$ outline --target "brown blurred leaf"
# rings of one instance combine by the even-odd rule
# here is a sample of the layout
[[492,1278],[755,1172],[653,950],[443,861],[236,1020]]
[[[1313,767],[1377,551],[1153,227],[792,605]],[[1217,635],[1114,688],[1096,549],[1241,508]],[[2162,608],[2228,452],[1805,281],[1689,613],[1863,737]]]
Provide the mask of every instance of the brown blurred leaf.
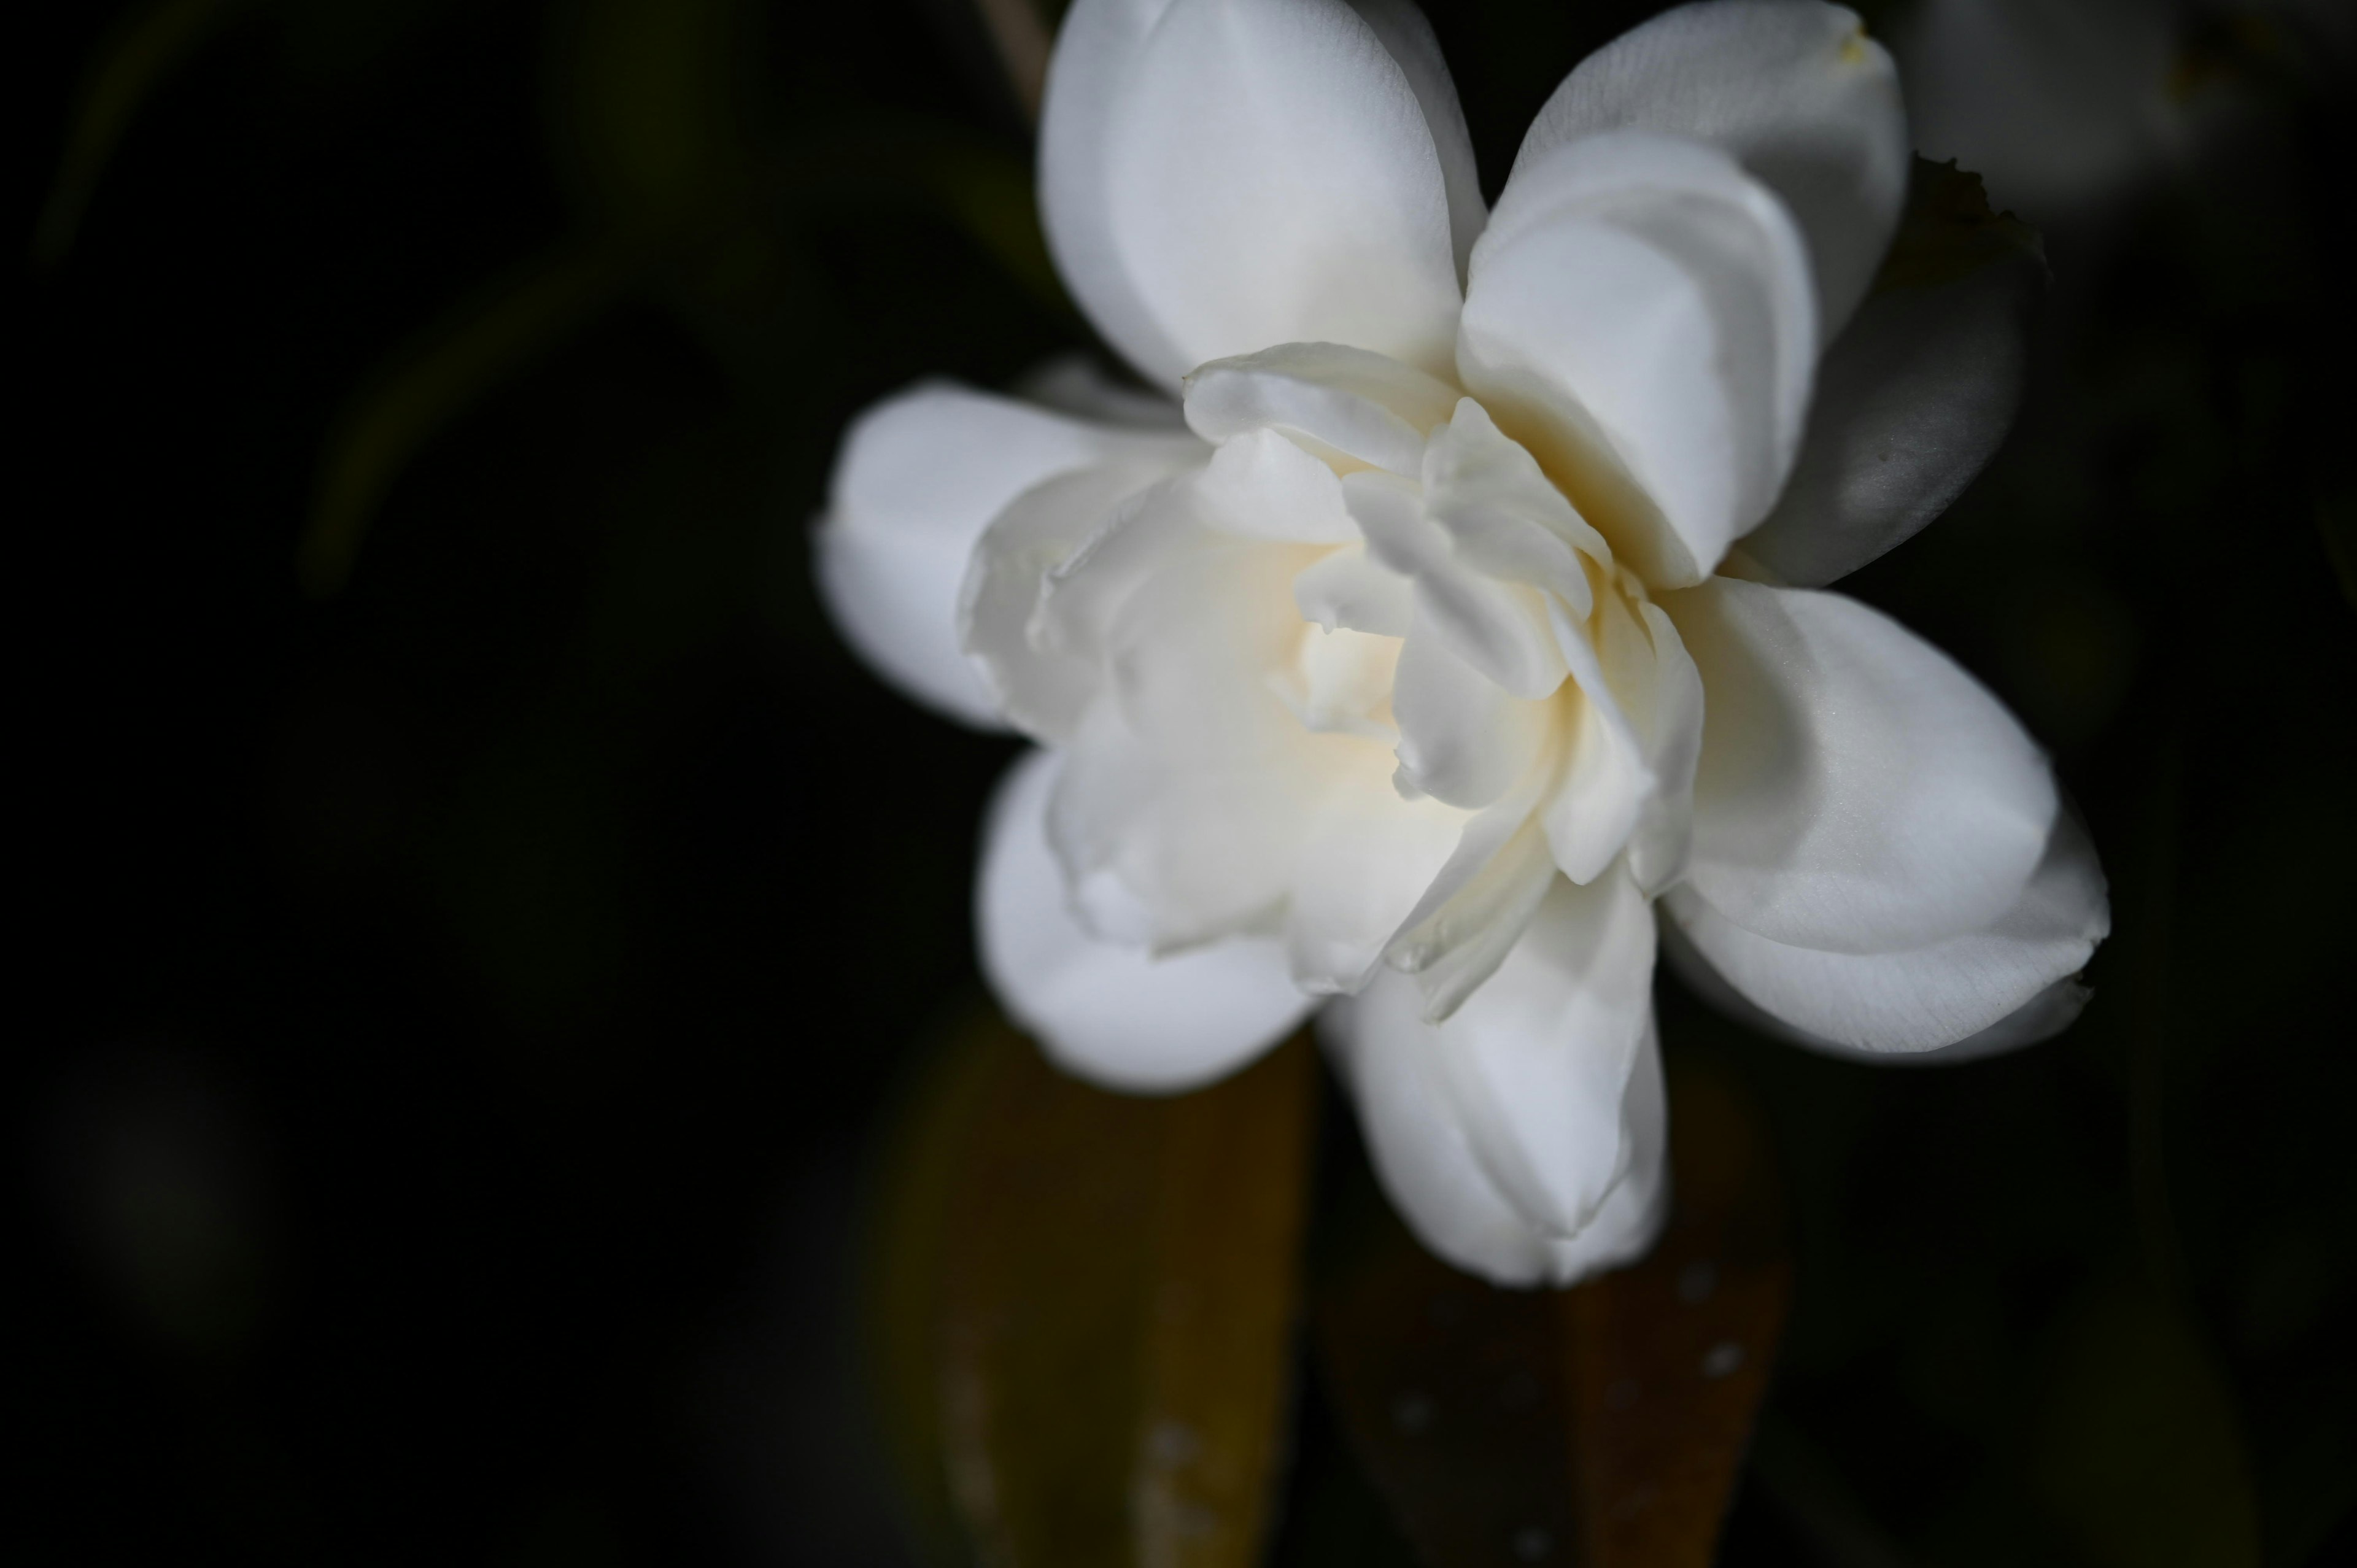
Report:
[[2139,1281],[2103,1281],[2083,1289],[2061,1316],[2049,1348],[2050,1369],[2029,1451],[2033,1474],[2053,1511],[2069,1524],[2092,1561],[2114,1568],[2255,1568],[2262,1559],[2256,1510],[2230,1386],[2184,1315]]
[[1082,1568],[1244,1568],[1256,1561],[1270,1517],[1297,1295],[1297,1258],[1315,1101],[1315,1058],[1300,1040],[1210,1090],[1168,1099],[1109,1095],[1056,1073],[1028,1041],[994,1019],[963,1032],[915,1100],[896,1137],[873,1251],[875,1352],[895,1449],[925,1512],[952,1519],[982,1563]]
[[2035,229],[2007,212],[1993,212],[1980,175],[1960,169],[1953,159],[1942,164],[1918,156],[1913,161],[1906,209],[1873,287],[1878,292],[1893,288],[1933,286],[1963,277],[1987,266],[2012,260],[2043,261],[2042,240]]
[[1791,1287],[1779,1196],[1760,1122],[1723,1076],[1684,1065],[1670,1073],[1675,1205],[1666,1233],[1646,1261],[1566,1292],[1502,1290],[1452,1270],[1425,1251],[1394,1219],[1379,1227],[1315,1282],[1311,1309],[1318,1351],[1352,1444],[1392,1502],[1403,1529],[1433,1568],[1577,1561],[1587,1568],[1680,1568],[1708,1563],[1765,1389]]

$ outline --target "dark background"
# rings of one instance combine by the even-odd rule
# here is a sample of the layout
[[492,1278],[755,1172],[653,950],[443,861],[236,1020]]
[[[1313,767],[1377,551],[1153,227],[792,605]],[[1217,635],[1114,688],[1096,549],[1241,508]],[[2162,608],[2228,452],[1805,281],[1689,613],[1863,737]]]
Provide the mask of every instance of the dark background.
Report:
[[[978,804],[1011,747],[926,717],[876,684],[833,638],[808,579],[805,537],[843,423],[874,397],[929,372],[998,385],[1088,334],[1048,274],[1029,214],[1025,122],[973,16],[952,0],[827,5],[690,0],[290,0],[57,9],[19,47],[16,545],[23,1016],[5,1060],[11,1151],[15,1562],[899,1563],[903,1558],[859,1412],[848,1285],[868,1134],[914,1049],[975,993],[965,909]],[[2060,1042],[1971,1069],[1875,1071],[1752,1040],[1664,988],[1669,1047],[1732,1063],[1770,1111],[1794,1199],[1802,1294],[1772,1408],[1728,1536],[1729,1563],[2307,1563],[2350,1552],[2357,1477],[2357,1162],[2351,1159],[2357,702],[2351,98],[2344,71],[2291,29],[2216,26],[2199,38],[2244,109],[2200,154],[2049,228],[2054,270],[2029,406],[2006,455],[1940,526],[1846,584],[1956,654],[2050,745],[2113,875],[2115,924],[2087,1017]],[[1434,8],[1493,190],[1531,113],[1578,57],[1653,7],[1494,3]],[[1368,1498],[1309,1383],[1282,1560],[1397,1561]],[[91,60],[156,64],[66,244],[54,192]],[[382,473],[381,503],[347,504],[322,474]],[[321,514],[365,522],[346,577]]]

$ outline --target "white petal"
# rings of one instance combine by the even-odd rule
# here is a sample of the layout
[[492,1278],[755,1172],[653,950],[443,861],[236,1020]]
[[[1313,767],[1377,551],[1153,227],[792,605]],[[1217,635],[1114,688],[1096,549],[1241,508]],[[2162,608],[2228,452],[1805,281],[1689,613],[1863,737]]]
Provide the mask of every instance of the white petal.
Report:
[[1400,654],[1393,691],[1393,713],[1399,730],[1398,754],[1403,777],[1416,789],[1456,806],[1478,810],[1499,799],[1529,771],[1552,733],[1552,704],[1516,699],[1460,660],[1436,635],[1410,633]]
[[1564,1283],[1641,1254],[1655,1235],[1664,1208],[1665,1109],[1650,1006],[1651,918],[1634,893],[1557,885],[1539,921],[1496,975],[1446,1025],[1425,1023],[1417,989],[1403,976],[1386,973],[1358,997],[1334,1004],[1322,1022],[1357,1099],[1379,1177],[1420,1238],[1445,1259],[1504,1284]]
[[1457,359],[1463,384],[1566,486],[1580,512],[1651,585],[1672,587],[1700,580],[1736,538],[1765,517],[1786,477],[1803,426],[1816,349],[1814,309],[1804,247],[1781,203],[1724,154],[1699,144],[1624,130],[1563,144],[1522,167],[1475,250]]
[[1704,738],[1706,695],[1699,672],[1666,612],[1650,602],[1640,608],[1652,645],[1646,672],[1651,686],[1642,709],[1647,712],[1645,754],[1652,787],[1628,847],[1628,867],[1641,890],[1654,895],[1684,875],[1691,844],[1694,782]]
[[1413,478],[1420,471],[1426,432],[1448,422],[1460,397],[1454,385],[1387,356],[1331,343],[1295,342],[1202,365],[1186,378],[1185,415],[1191,428],[1216,444],[1256,430],[1275,430],[1342,471],[1368,465]]
[[1769,940],[1832,952],[1895,952],[1982,929],[2015,903],[2044,854],[2057,811],[2057,795],[2045,757],[2000,703],[1944,655],[1878,612],[1839,596],[1719,578],[1663,602],[1702,677],[1706,706],[1687,877],[1693,891],[1732,922]]
[[1236,535],[1280,542],[1354,543],[1361,534],[1345,508],[1340,483],[1330,467],[1273,429],[1256,429],[1239,434],[1221,444],[1197,486],[1205,521],[1211,527]]
[[1353,7],[1372,28],[1404,72],[1424,113],[1442,169],[1447,190],[1454,259],[1461,285],[1470,251],[1487,220],[1487,209],[1480,193],[1474,151],[1454,86],[1431,25],[1409,0],[1350,0]]
[[1411,628],[1414,602],[1409,580],[1375,561],[1362,545],[1354,543],[1323,557],[1295,579],[1295,601],[1303,618],[1330,630],[1345,628],[1363,633],[1404,639]]
[[1174,434],[1185,428],[1182,411],[1174,400],[1108,374],[1093,355],[1068,350],[1040,362],[1017,381],[1010,390],[1028,402],[1083,419],[1135,429]]
[[1619,593],[1609,593],[1583,626],[1558,613],[1555,628],[1582,694],[1570,726],[1563,780],[1544,811],[1543,822],[1555,862],[1574,883],[1588,884],[1612,864],[1641,821],[1656,786],[1644,737],[1636,725],[1651,710],[1653,653],[1647,636]]
[[1905,196],[1910,147],[1896,70],[1882,47],[1867,38],[1855,12],[1813,0],[1719,0],[1670,9],[1589,57],[1558,87],[1528,132],[1508,188],[1528,166],[1566,141],[1627,126],[1705,141],[1727,152],[1784,200],[1798,219],[1814,263],[1824,330],[1828,338],[1840,329],[1865,295],[1896,227]]
[[1400,638],[1368,634],[1346,628],[1303,628],[1297,666],[1273,672],[1267,683],[1308,730],[1352,734],[1396,747],[1400,735],[1390,710],[1403,642]]
[[1620,1123],[1630,1077],[1651,1021],[1655,929],[1649,903],[1624,876],[1608,876],[1584,888],[1559,878],[1508,962],[1445,1025],[1444,1072],[1474,1137],[1475,1152],[1511,1202],[1552,1233],[1569,1237],[1584,1228],[1630,1163]]
[[1125,1090],[1174,1091],[1210,1082],[1240,1066],[1296,1028],[1312,1004],[1289,983],[1277,945],[1268,940],[1239,940],[1159,960],[1092,939],[1071,918],[1060,873],[1044,834],[1044,816],[1059,768],[1053,753],[1033,752],[1011,768],[991,808],[976,896],[983,971],[1008,1012],[1065,1069],[1106,1087]]
[[1587,565],[1609,566],[1610,548],[1545,476],[1527,449],[1504,435],[1477,401],[1460,399],[1447,427],[1435,433],[1424,449],[1422,469],[1427,513],[1450,535],[1458,559],[1491,575],[1545,588],[1563,600],[1574,617],[1586,618],[1595,600]]
[[[1444,1023],[1496,972],[1534,922],[1556,875],[1546,837],[1537,822],[1525,812],[1519,829],[1503,847],[1428,918],[1414,924],[1391,945],[1390,957],[1394,966],[1415,976],[1423,995],[1425,1022]],[[1450,875],[1446,867],[1435,886]]]
[[1151,381],[1176,390],[1180,376],[1206,361],[1300,340],[1351,344],[1437,370],[1446,369],[1459,295],[1448,177],[1416,89],[1375,30],[1340,0],[1076,0],[1049,71],[1041,132],[1041,207],[1058,268],[1093,320]]
[[1036,645],[1031,630],[1045,591],[1057,573],[1094,536],[1117,524],[1126,506],[1168,472],[1168,465],[1118,459],[1057,476],[1026,491],[1001,510],[973,552],[958,607],[959,638],[1010,722],[1038,740],[1068,742],[1103,683],[1099,661]]
[[1003,727],[996,700],[959,644],[959,593],[976,542],[996,515],[1025,490],[1059,474],[1116,460],[1154,464],[1177,461],[1202,447],[1186,436],[1150,436],[1083,423],[1009,399],[942,382],[930,381],[866,410],[847,431],[831,479],[828,509],[816,535],[817,575],[825,599],[846,639],[892,682],[920,702],[979,727]]
[[2017,252],[1959,278],[1936,285],[1887,289],[1870,297],[1821,363],[1806,435],[1790,481],[1770,517],[1742,541],[1744,551],[1787,583],[1810,587],[1835,581],[1903,542],[1945,510],[1997,450],[2019,403],[2027,363],[2027,317],[2043,280],[2043,266],[2034,254]]
[[1908,1059],[1906,1053],[1931,1053],[1945,1062],[1970,1059],[2045,1038],[2073,1020],[2089,994],[2074,979],[2110,929],[2104,878],[2084,832],[2067,811],[2059,816],[2047,854],[2016,903],[1985,929],[1908,951],[1859,954],[1818,951],[1779,944],[1733,925],[1690,887],[1673,888],[1663,906],[1704,967],[1682,961],[1681,972],[1707,999],[1725,1006],[1722,985],[1781,1026],[1771,1031],[1833,1054]]
[[1074,881],[1074,909],[1084,926],[1105,937],[1168,952],[1272,927],[1284,907],[1297,854],[1317,801],[1319,779],[1284,766],[1184,765],[1129,734],[1109,706],[1097,711],[1066,754],[1050,821],[1051,842]]
[[1355,992],[1366,982],[1457,846],[1469,813],[1431,798],[1406,800],[1392,786],[1393,758],[1374,744],[1345,736],[1319,736],[1321,746],[1361,748],[1357,765],[1333,769],[1298,843],[1285,926],[1295,983],[1318,994]]
[[1413,483],[1372,469],[1350,475],[1341,481],[1345,501],[1377,562],[1415,582],[1415,627],[1443,638],[1458,657],[1511,693],[1532,701],[1548,696],[1559,687],[1569,670],[1552,628],[1545,596],[1527,585],[1501,581],[1460,563],[1449,534],[1428,516]]

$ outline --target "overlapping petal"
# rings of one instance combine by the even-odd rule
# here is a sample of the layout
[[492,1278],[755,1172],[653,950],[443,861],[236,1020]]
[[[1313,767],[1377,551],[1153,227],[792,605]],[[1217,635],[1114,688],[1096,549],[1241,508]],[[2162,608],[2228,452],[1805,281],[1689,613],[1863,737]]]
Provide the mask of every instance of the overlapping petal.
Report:
[[1044,821],[1060,765],[1052,753],[1033,752],[1017,763],[1001,785],[988,817],[975,909],[985,972],[1006,1009],[1066,1069],[1109,1088],[1158,1092],[1198,1087],[1238,1068],[1295,1028],[1312,1004],[1291,983],[1278,945],[1266,940],[1236,940],[1160,959],[1093,938],[1071,918],[1061,872],[1049,845]]
[[1766,517],[1788,473],[1803,431],[1817,349],[1815,308],[1805,246],[1782,203],[1717,148],[1644,131],[1617,131],[1565,142],[1519,166],[1474,253],[1457,351],[1459,378],[1504,429],[1537,455],[1620,557],[1658,586],[1687,585],[1707,575],[1733,540]]
[[1561,1283],[1641,1253],[1658,1227],[1664,1193],[1665,1111],[1650,1000],[1652,919],[1642,898],[1624,883],[1582,889],[1558,879],[1532,929],[1496,974],[1444,1025],[1425,1023],[1421,993],[1405,977],[1387,974],[1329,1012],[1327,1025],[1357,1100],[1379,1176],[1419,1235],[1446,1259],[1503,1283]]
[[1789,205],[1808,242],[1824,338],[1838,333],[1866,294],[1897,224],[1907,187],[1910,148],[1896,69],[1851,10],[1811,0],[1713,0],[1671,8],[1583,60],[1545,104],[1523,142],[1512,180],[1566,142],[1620,128],[1642,129],[1706,142],[1731,155]]
[[1113,462],[1150,473],[1202,453],[1201,444],[1182,434],[1155,435],[1086,423],[1014,400],[938,381],[923,383],[866,410],[847,431],[832,476],[828,509],[815,538],[817,576],[827,603],[847,640],[892,682],[926,705],[978,727],[1004,727],[996,697],[961,650],[958,615],[961,586],[975,543],[993,519],[1018,495],[1059,475]]
[[2073,817],[2059,816],[2046,854],[2014,904],[1984,928],[1908,950],[1863,953],[1828,952],[1774,942],[1729,921],[1692,887],[1672,889],[1663,905],[1683,939],[1716,977],[1797,1042],[1843,1054],[1878,1056],[1936,1052],[1943,1060],[1969,1059],[2047,1037],[2073,1020],[2089,993],[2075,979],[2110,928],[2105,884],[2091,843]]
[[2046,759],[2004,705],[1944,655],[1878,612],[1839,596],[1719,578],[1664,602],[1702,676],[1707,704],[1695,791],[1693,846],[1685,875],[1694,893],[1736,926],[1772,941],[1830,952],[1892,953],[1983,929],[2016,902],[2045,854],[2058,803]]
[[[1062,274],[1099,328],[1151,381],[1173,390],[1196,365],[1292,341],[1326,341],[1369,349],[1434,370],[1447,369],[1460,292],[1458,231],[1479,209],[1467,193],[1470,147],[1421,25],[1394,3],[1376,6],[1380,28],[1339,0],[1077,0],[1050,68],[1041,129],[1041,203],[1049,243]],[[1387,38],[1410,57],[1413,72],[1394,57]]]
[[1449,421],[1459,397],[1453,385],[1388,356],[1331,343],[1286,341],[1253,354],[1203,364],[1186,378],[1185,410],[1189,425],[1208,440],[1220,443],[1261,429],[1275,431],[1342,469],[1369,465],[1410,477],[1420,471],[1427,432]]
[[1813,587],[1833,582],[1902,542],[1944,511],[1996,453],[2018,406],[2026,373],[2028,314],[2042,284],[2043,267],[2036,254],[2022,250],[1953,279],[1887,289],[1869,297],[1821,362],[1806,434],[1797,462],[1772,514],[1741,542],[1744,552],[1790,585]]

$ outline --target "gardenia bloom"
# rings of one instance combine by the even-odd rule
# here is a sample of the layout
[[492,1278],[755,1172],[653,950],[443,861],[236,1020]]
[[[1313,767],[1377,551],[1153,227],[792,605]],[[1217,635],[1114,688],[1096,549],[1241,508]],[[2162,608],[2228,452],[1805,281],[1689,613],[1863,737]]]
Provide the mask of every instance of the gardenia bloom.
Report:
[[1405,0],[1076,0],[1056,48],[1041,130],[1041,202],[1053,254],[1079,302],[1168,404],[1061,371],[1031,403],[930,382],[870,409],[845,440],[818,548],[823,589],[848,638],[890,679],[945,713],[1032,737],[990,809],[978,897],[984,969],[1009,1011],[1070,1070],[1122,1090],[1180,1090],[1231,1072],[1315,1010],[1357,1101],[1382,1180],[1433,1250],[1499,1282],[1566,1282],[1642,1252],[1664,1208],[1665,1108],[1650,993],[1658,946],[1713,996],[1804,1044],[1858,1056],[1956,1058],[2050,1034],[2078,1010],[2076,975],[2108,927],[2103,880],[2038,748],[2001,705],[1952,661],[1876,611],[1818,587],[1892,546],[1943,508],[2002,436],[2020,375],[2017,277],[2004,266],[1872,294],[1905,199],[1910,152],[1893,67],[1849,11],[1813,0],[1733,0],[1672,10],[1584,62],[1539,113],[1494,211],[1485,210],[1461,114],[1429,27]]

